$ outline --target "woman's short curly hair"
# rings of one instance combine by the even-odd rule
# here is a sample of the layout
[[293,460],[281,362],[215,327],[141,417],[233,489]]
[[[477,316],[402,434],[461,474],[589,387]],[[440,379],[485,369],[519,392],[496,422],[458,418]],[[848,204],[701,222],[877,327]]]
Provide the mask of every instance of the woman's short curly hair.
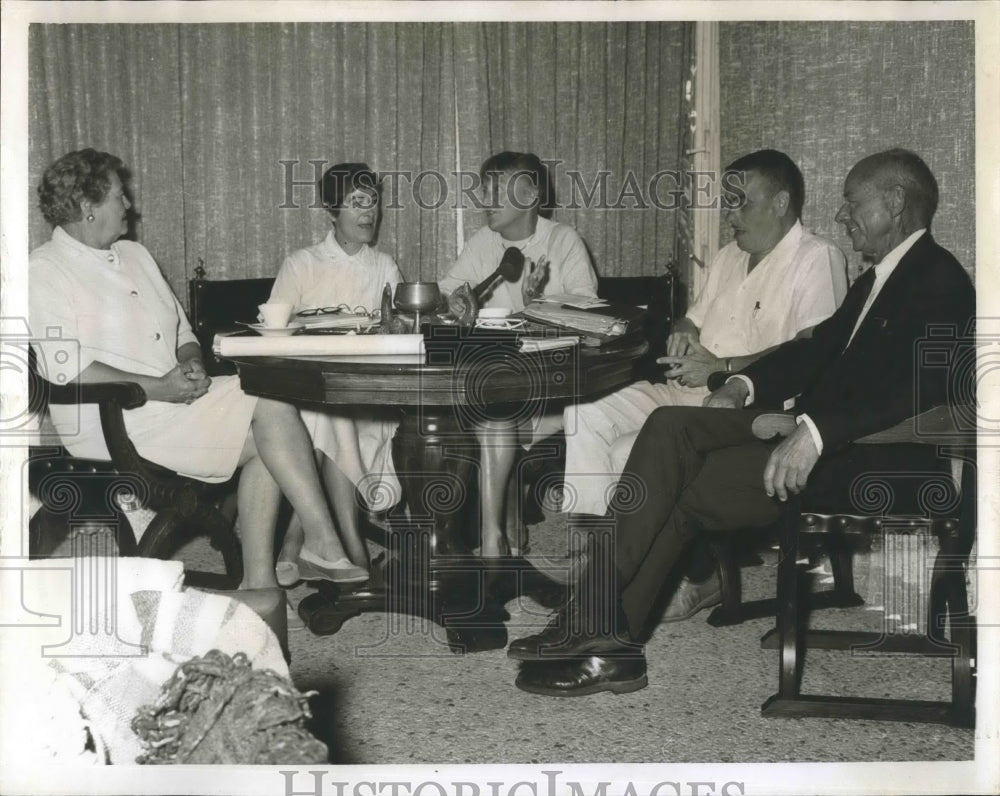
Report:
[[111,175],[116,174],[125,182],[123,161],[116,156],[90,148],[67,153],[55,161],[46,169],[38,189],[40,209],[45,219],[53,226],[80,220],[82,216],[81,204],[85,199],[96,204],[103,201],[111,188]]

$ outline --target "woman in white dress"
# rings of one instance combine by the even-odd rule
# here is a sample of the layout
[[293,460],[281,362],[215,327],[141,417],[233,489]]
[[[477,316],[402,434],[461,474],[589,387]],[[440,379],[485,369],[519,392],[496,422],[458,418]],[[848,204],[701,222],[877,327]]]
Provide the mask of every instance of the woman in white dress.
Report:
[[[128,174],[120,158],[86,148],[59,158],[46,170],[38,190],[42,214],[53,227],[52,239],[32,252],[29,259],[30,318],[41,374],[54,383],[136,382],[146,391],[147,404],[124,413],[129,436],[141,456],[185,475],[211,482],[226,481],[241,466],[238,496],[244,564],[243,588],[274,588],[274,530],[282,491],[303,520],[310,542],[307,552],[324,578],[335,581],[356,579],[358,573],[346,556],[325,501],[308,434],[295,407],[242,393],[237,376],[210,379],[205,373],[198,344],[181,307],[147,249],[135,242],[120,239],[127,231],[130,202],[122,185]],[[65,446],[72,455],[109,460],[96,406],[52,406],[49,412]]]
[[[373,310],[379,306],[386,283],[395,288],[402,278],[394,259],[373,246],[379,223],[380,188],[377,175],[364,163],[341,163],[328,169],[319,183],[320,198],[329,215],[333,227],[322,241],[288,255],[280,268],[269,301],[293,304],[295,312],[338,308]],[[342,542],[352,562],[367,571],[370,565],[367,548],[358,531],[355,494],[360,491],[366,508],[385,510],[400,501],[400,485],[396,478],[391,457],[391,441],[399,421],[393,409],[373,407],[339,407],[320,411],[302,410],[303,417],[321,461],[321,470]],[[299,560],[298,551],[303,541],[301,526],[293,519],[278,557],[277,578],[283,586],[310,576],[310,569]]]

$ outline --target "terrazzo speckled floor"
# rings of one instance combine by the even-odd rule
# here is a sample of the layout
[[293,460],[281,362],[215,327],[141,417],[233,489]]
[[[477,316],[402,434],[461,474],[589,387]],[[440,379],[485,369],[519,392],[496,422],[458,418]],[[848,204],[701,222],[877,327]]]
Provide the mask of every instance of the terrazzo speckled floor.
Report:
[[[501,650],[462,655],[450,653],[439,626],[401,616],[368,614],[350,619],[336,636],[317,637],[302,628],[291,631],[292,675],[300,689],[320,691],[314,699],[315,731],[330,745],[333,763],[481,763],[881,761],[968,760],[973,756],[973,731],[932,725],[819,719],[763,719],[759,706],[776,688],[778,652],[759,649],[759,638],[774,622],[762,619],[727,628],[713,628],[705,622],[707,611],[684,623],[659,625],[646,647],[649,687],[631,694],[559,699],[530,695],[513,687],[517,665]],[[835,689],[844,682],[858,695],[947,699],[949,691],[949,663],[944,660],[850,657],[847,653],[811,651],[803,691]],[[535,554],[566,555],[565,515],[552,515],[532,529],[531,542]],[[763,552],[764,564],[743,569],[744,593],[747,599],[774,596],[775,553]],[[510,601],[508,630],[514,638],[544,624],[547,611],[527,599]],[[837,627],[847,618],[878,628],[883,614],[862,608],[815,613],[814,626]],[[218,562],[206,543],[196,540],[183,549],[181,558],[203,570]],[[875,582],[867,583],[866,562],[856,562],[859,593],[878,596]],[[288,593],[295,604],[311,591],[302,584]]]

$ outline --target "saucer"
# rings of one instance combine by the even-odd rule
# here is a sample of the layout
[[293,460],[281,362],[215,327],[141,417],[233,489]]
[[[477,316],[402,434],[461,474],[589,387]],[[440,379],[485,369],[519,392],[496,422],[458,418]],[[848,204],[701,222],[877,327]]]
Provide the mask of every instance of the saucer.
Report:
[[303,328],[303,324],[293,322],[284,327],[265,327],[262,323],[252,324],[247,324],[248,328],[252,329],[262,336],[290,336],[294,334],[298,331]]
[[508,317],[512,314],[512,310],[509,308],[481,308],[477,314],[477,318],[483,320],[488,320],[503,319]]

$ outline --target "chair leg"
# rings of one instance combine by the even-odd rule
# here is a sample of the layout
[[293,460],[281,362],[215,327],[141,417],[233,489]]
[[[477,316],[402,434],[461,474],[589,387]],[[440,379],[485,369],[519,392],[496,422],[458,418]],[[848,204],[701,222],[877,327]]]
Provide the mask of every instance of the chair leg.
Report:
[[139,556],[163,559],[169,559],[178,547],[177,532],[182,526],[182,519],[173,509],[166,509],[157,513],[138,542],[137,551]]
[[124,512],[118,512],[117,523],[118,523],[117,544],[119,555],[132,557],[138,555],[138,546],[135,536],[135,532]]
[[709,545],[716,560],[716,567],[720,582],[722,604],[711,612],[707,620],[710,625],[716,627],[741,624],[744,620],[742,609],[742,587],[741,572],[731,539],[710,540]]
[[831,537],[827,548],[834,581],[833,598],[834,604],[841,607],[851,607],[864,604],[863,598],[855,592],[853,573],[853,563],[854,553],[847,539],[836,537]]
[[801,670],[799,634],[799,574],[796,562],[798,547],[798,524],[799,514],[797,501],[792,501],[783,517],[781,545],[777,576],[777,626],[779,642],[779,690],[762,705],[761,711],[764,716],[782,715],[786,707],[798,697]]
[[975,675],[972,663],[975,653],[975,640],[976,630],[974,618],[970,616],[964,566],[965,557],[959,551],[957,538],[949,535],[943,535],[940,539],[940,550],[935,560],[929,604],[928,637],[939,642],[944,638],[946,618],[948,625],[948,632],[954,651],[952,662],[952,708],[955,721],[962,726],[975,726],[974,692],[975,688]]
[[231,492],[203,511],[201,522],[208,531],[212,547],[219,551],[223,558],[228,581],[232,583],[234,588],[243,580],[243,571],[242,545],[234,530],[237,508],[236,492]]

